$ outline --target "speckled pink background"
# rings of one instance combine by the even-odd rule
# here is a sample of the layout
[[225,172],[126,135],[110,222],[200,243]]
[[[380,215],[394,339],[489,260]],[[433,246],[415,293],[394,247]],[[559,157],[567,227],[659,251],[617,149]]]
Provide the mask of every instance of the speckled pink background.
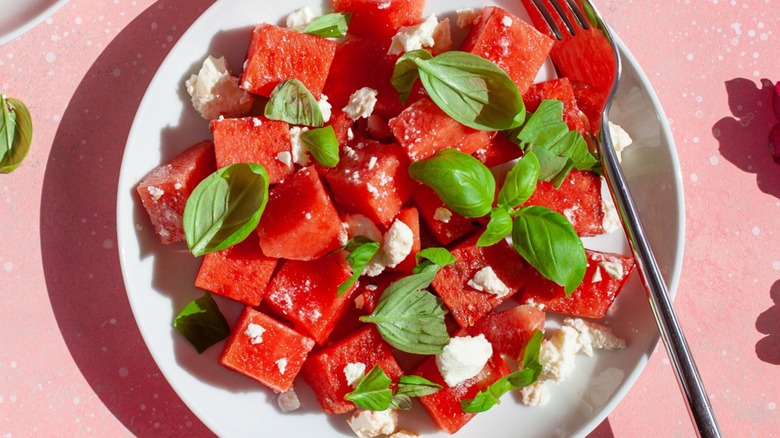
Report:
[[[72,0],[52,16],[22,36],[0,47],[0,92],[26,101],[35,119],[34,145],[25,163],[15,173],[0,178],[0,436],[204,436],[210,433],[168,387],[146,349],[130,311],[120,273],[115,226],[115,192],[123,148],[136,108],[157,67],[183,32],[214,0]],[[681,161],[687,207],[687,235],[683,273],[675,304],[725,436],[776,436],[780,428],[778,411],[780,372],[780,166],[771,162],[767,134],[776,121],[771,112],[771,84],[780,79],[780,0],[601,0],[596,3],[644,68],[669,118]],[[632,391],[592,436],[597,437],[690,436],[694,434],[665,352],[659,347]]]

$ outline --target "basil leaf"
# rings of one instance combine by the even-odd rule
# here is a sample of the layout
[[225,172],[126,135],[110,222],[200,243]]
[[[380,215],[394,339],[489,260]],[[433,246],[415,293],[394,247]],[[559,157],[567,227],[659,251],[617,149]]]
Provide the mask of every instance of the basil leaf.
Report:
[[346,13],[330,13],[317,18],[307,25],[302,31],[304,33],[322,37],[342,37],[347,34],[348,26],[352,14]]
[[318,163],[326,167],[335,167],[339,161],[339,143],[332,126],[328,125],[321,128],[312,129],[301,133],[300,139],[307,147],[309,151]]
[[269,177],[264,168],[259,164],[237,163],[218,170],[201,181],[192,193],[186,203],[183,218],[184,231],[188,246],[193,255],[198,256],[224,249],[243,241],[257,226],[268,199]]
[[453,264],[457,261],[453,255],[445,248],[437,247],[429,247],[417,252],[416,259],[417,266],[413,269],[413,273],[419,273],[423,271],[430,270],[436,271],[442,267]]
[[433,57],[428,51],[420,49],[404,53],[396,62],[391,80],[392,85],[398,92],[402,103],[406,104],[412,92],[414,84],[419,78],[419,74],[418,67],[414,60],[417,59],[429,60]]
[[489,213],[494,199],[495,189],[495,180],[489,169],[475,158],[455,149],[445,149],[426,159],[412,162],[409,168],[409,175],[414,179],[432,188],[448,208],[466,217],[481,217]]
[[511,208],[517,207],[526,202],[536,189],[540,171],[540,165],[539,160],[533,151],[528,151],[524,155],[512,168],[507,174],[503,185],[498,195],[498,201],[499,205],[505,205]]
[[511,234],[513,225],[512,218],[506,208],[500,207],[496,207],[491,210],[490,216],[490,220],[485,230],[479,238],[476,245],[482,247],[494,245]]
[[207,292],[202,297],[192,301],[180,312],[173,322],[174,328],[188,340],[199,353],[202,353],[215,344],[228,337],[230,328],[225,318],[219,309],[211,294]]
[[521,125],[525,118],[525,106],[517,87],[507,73],[495,64],[477,55],[458,51],[448,51],[428,60],[421,58],[412,58],[417,65],[422,84],[432,100],[447,114],[464,125],[480,130],[495,131],[512,129]]
[[[339,285],[337,291],[338,296],[342,296],[360,277],[365,267],[379,250],[380,244],[365,238],[367,241],[363,242],[357,238],[353,238],[348,242],[347,247],[350,252],[346,259],[347,262],[352,269],[352,273],[351,277]],[[356,245],[354,242],[361,242]]]
[[[536,330],[527,343],[525,348],[521,365],[522,365],[523,370],[533,370],[532,380],[524,385],[521,386],[526,386],[536,381],[542,373],[543,367],[539,360],[541,345],[544,336],[540,330]],[[517,379],[513,380],[509,379],[516,385],[522,383]]]
[[401,394],[397,394],[392,397],[390,407],[397,410],[411,410],[413,407],[411,397],[407,395]]
[[353,391],[344,396],[345,400],[351,401],[360,408],[367,410],[380,411],[388,409],[392,403],[393,394],[390,388],[391,380],[384,372],[380,366],[375,365],[369,373],[362,378]]
[[0,94],[0,173],[5,174],[9,173],[16,169],[22,162],[28,153],[31,144],[33,131],[32,124],[32,119],[28,109],[24,103],[17,99],[11,98],[6,98],[5,94]]
[[324,122],[321,110],[317,101],[303,83],[296,79],[288,79],[278,84],[272,91],[264,110],[265,117],[274,120],[280,120],[291,124],[318,127],[323,126]]
[[535,112],[530,115],[523,126],[515,132],[510,134],[510,139],[525,150],[529,145],[544,146],[552,145],[569,131],[568,126],[563,119],[563,103],[559,100],[543,100]]
[[372,314],[359,317],[362,322],[374,323],[384,340],[397,349],[414,354],[431,355],[440,353],[449,341],[449,337],[444,317],[447,312],[439,298],[424,289],[433,281],[437,271],[430,270],[407,276],[391,284],[383,293],[377,306]]
[[565,292],[567,297],[577,288],[584,278],[587,261],[582,241],[576,233],[569,222],[563,215],[541,206],[529,206],[515,211],[512,234],[513,244],[518,253],[545,277],[564,287]]
[[414,375],[407,375],[399,377],[399,380],[396,395],[404,395],[410,397],[421,397],[433,394],[439,391],[442,387],[442,386],[422,377]]
[[492,384],[486,389],[479,392],[474,399],[467,399],[461,400],[461,408],[464,413],[474,413],[483,412],[500,403],[500,398],[506,393],[516,388],[511,384],[506,376],[501,378]]

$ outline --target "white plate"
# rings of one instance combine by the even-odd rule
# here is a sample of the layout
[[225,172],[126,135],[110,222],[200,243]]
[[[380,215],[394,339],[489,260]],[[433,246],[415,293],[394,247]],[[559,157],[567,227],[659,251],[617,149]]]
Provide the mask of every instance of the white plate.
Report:
[[65,4],[68,0],[3,0],[2,11],[0,15],[0,45],[17,37],[31,29]]
[[[230,65],[237,69],[242,65],[251,27],[258,22],[280,23],[286,14],[306,4],[317,12],[328,2],[300,0],[259,4],[254,0],[223,0],[214,4],[181,38],[157,72],[139,108],[125,150],[118,187],[117,218],[119,250],[128,297],[141,332],[154,359],[174,389],[195,414],[218,435],[224,437],[257,436],[272,432],[298,436],[351,436],[343,417],[323,415],[306,383],[296,384],[304,407],[295,413],[281,414],[276,406],[274,394],[249,379],[224,369],[216,362],[222,346],[218,345],[199,356],[171,327],[172,319],[185,303],[203,294],[192,285],[200,261],[194,260],[182,245],[164,247],[157,242],[133,189],[145,173],[190,145],[210,136],[206,123],[192,110],[183,83],[208,54],[226,56]],[[657,329],[636,274],[615,304],[607,322],[617,334],[629,340],[627,350],[601,353],[592,358],[578,357],[576,373],[568,382],[554,387],[551,402],[542,408],[523,408],[508,394],[502,404],[476,417],[457,434],[461,437],[560,436],[584,436],[605,418],[637,379],[657,341]],[[632,135],[636,144],[625,152],[623,166],[671,291],[675,292],[681,267],[684,227],[682,184],[676,153],[661,107],[643,73],[625,47],[621,47],[626,68],[618,102],[613,107],[613,119]],[[454,18],[456,8],[497,4],[522,17],[528,17],[517,1],[428,0],[427,12],[447,13]],[[426,436],[448,436],[438,431],[419,405],[415,414],[402,414],[402,424]],[[620,232],[587,241],[591,248],[626,252],[625,242]],[[220,306],[230,320],[236,316],[241,306],[221,299]]]

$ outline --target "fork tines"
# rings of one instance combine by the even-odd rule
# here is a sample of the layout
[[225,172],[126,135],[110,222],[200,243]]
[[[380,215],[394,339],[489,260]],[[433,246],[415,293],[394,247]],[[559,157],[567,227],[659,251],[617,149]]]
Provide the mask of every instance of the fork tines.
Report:
[[578,26],[583,29],[589,29],[590,25],[581,7],[577,4],[575,0],[532,0],[533,4],[542,16],[556,39],[563,40],[565,36],[562,31],[564,29],[571,35],[576,35]]

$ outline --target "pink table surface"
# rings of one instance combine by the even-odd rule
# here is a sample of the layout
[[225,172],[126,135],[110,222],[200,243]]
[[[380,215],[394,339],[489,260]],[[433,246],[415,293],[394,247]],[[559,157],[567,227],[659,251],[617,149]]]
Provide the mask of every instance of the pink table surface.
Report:
[[[0,48],[0,92],[26,101],[35,119],[34,145],[25,163],[14,173],[0,178],[0,436],[207,436],[209,430],[185,407],[161,375],[143,343],[128,304],[120,272],[115,225],[115,192],[124,144],[137,106],[154,72],[179,37],[214,0],[72,0],[43,23]],[[685,187],[687,231],[683,272],[675,305],[725,436],[776,436],[779,432],[780,364],[780,166],[771,161],[767,138],[775,119],[771,112],[771,83],[780,79],[780,0],[600,0],[597,4],[644,68],[668,116],[679,153]],[[592,437],[690,436],[694,434],[665,351],[659,346],[633,389]]]

